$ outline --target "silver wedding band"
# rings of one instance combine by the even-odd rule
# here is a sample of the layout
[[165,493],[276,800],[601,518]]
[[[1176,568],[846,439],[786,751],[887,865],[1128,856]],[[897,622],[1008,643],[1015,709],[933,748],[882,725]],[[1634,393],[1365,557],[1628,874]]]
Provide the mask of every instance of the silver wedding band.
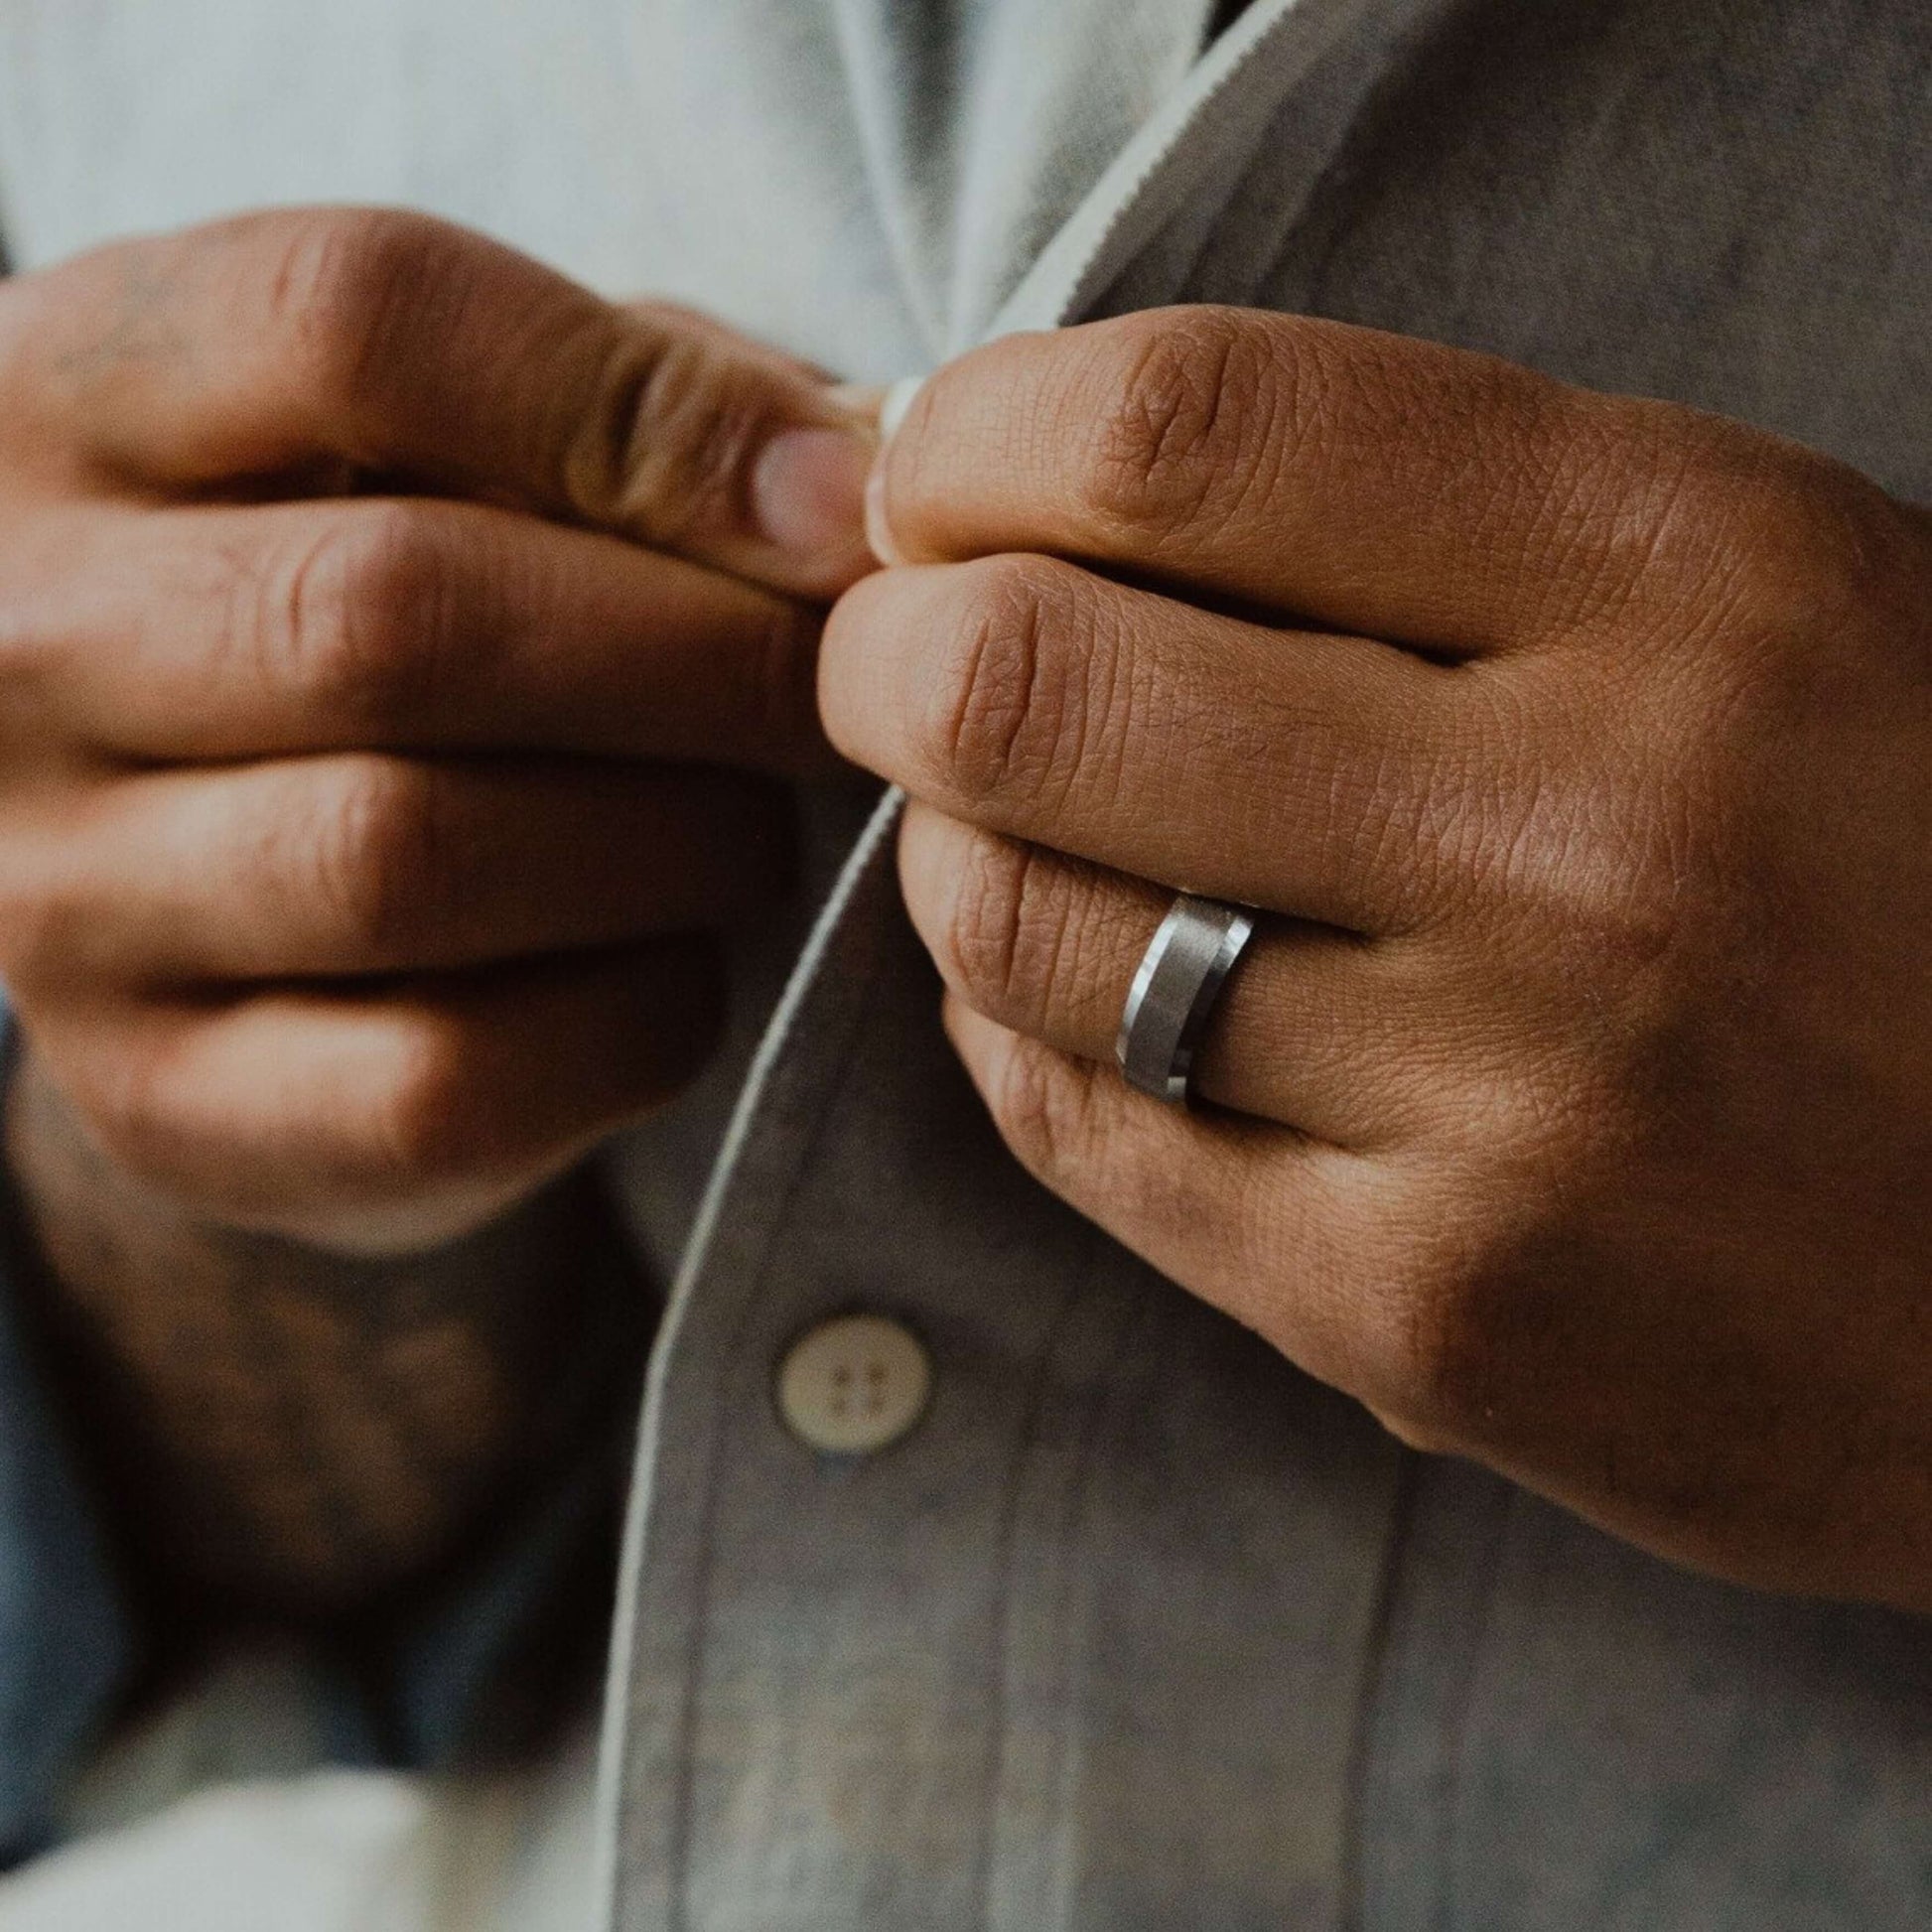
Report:
[[1183,893],[1179,895],[1144,954],[1127,997],[1116,1043],[1117,1060],[1129,1085],[1172,1103],[1185,1104],[1191,1064],[1221,989],[1253,931],[1253,916],[1240,906]]

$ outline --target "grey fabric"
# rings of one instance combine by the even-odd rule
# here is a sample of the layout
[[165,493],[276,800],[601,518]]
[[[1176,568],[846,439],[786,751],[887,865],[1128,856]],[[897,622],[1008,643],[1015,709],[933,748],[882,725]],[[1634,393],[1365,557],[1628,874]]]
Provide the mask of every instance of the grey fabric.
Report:
[[[606,1739],[606,1883],[620,1928],[1374,1928],[1376,1932],[1901,1928],[1932,1923],[1932,1637],[1913,1619],[1771,1599],[1681,1576],[1476,1470],[1401,1455],[1365,1418],[1144,1270],[1026,1181],[999,1149],[935,1028],[936,987],[894,897],[886,816],[853,859],[741,1099],[744,1061],[800,934],[748,966],[738,1062],[613,1157],[647,1251],[674,1260],[723,1115],[737,1112],[652,1372]],[[1807,437],[1909,493],[1930,497],[1932,18],[1916,0],[1257,0],[1192,69],[1204,8],[1141,0],[920,0],[340,1],[333,9],[202,0],[0,0],[0,169],[13,235],[29,262],[125,227],[281,196],[406,199],[488,226],[613,290],[654,287],[701,302],[854,375],[895,376],[983,334],[1183,297],[1293,306],[1499,349],[1580,381],[1678,396]],[[871,1461],[816,1459],[773,1417],[772,1364],[803,1323],[851,1306],[899,1312],[933,1349],[938,1394],[921,1430]],[[830,796],[816,806],[815,869],[829,881],[861,805]],[[191,114],[156,94],[155,72],[183,73]]]
[[[937,984],[896,906],[888,806],[876,818],[775,1033],[672,1311],[652,1381],[614,1692],[609,1829],[617,1915],[622,1924],[763,1927],[850,1923],[1007,1926],[1323,1923],[1333,1906],[1351,1740],[1398,1458],[1381,1432],[1228,1324],[1175,1294],[1022,1179],[989,1133],[933,1023]],[[783,1432],[769,1396],[771,1365],[799,1328],[850,1305],[905,1318],[934,1351],[940,1393],[921,1431],[897,1450],[857,1464],[813,1458]]]
[[[1388,1447],[1228,1331],[1200,1353],[1161,1355],[1197,1404],[1178,1443],[1169,1380],[1102,1377],[1137,1418],[1092,1464],[1135,1496],[1131,1511],[1096,1517],[1089,1471],[1060,1476],[1061,1535],[1040,1549],[998,1537],[999,1445],[1031,1449],[1035,1426],[1002,1411],[1017,1386],[1059,1410],[1083,1385],[1035,1304],[1062,1307],[1081,1271],[1032,1224],[1038,1204],[968,1118],[931,1140],[949,1091],[913,947],[872,951],[897,919],[876,856],[832,928],[713,1209],[719,1249],[698,1252],[682,1290],[694,1325],[731,1285],[771,1322],[712,1414],[742,1414],[788,1328],[847,1299],[900,1310],[925,1330],[981,1444],[934,1420],[895,1471],[812,1469],[767,1421],[769,1462],[726,1485],[693,1470],[676,1361],[715,1364],[720,1346],[688,1330],[660,1364],[616,1698],[611,1822],[616,1922],[627,1927],[819,1924],[1564,1926],[1917,1925],[1932,1911],[1932,1712],[1924,1626],[1895,1616],[1775,1602],[1679,1576],[1474,1470],[1431,1466],[1404,1496]],[[1927,478],[1921,317],[1932,288],[1924,213],[1926,34],[1903,18],[1771,5],[1706,13],[1693,31],[1666,5],[1411,7],[1365,3],[1250,13],[1174,127],[1100,182],[994,327],[1189,296],[1304,307],[1500,349],[1577,379],[1692,399],[1799,432],[1908,490]],[[1013,1607],[1043,1600],[1049,1650],[1078,1657],[1079,1697],[1023,1666],[1041,1639]],[[1315,1484],[1349,1501],[1325,1535],[1294,1520]],[[1311,1676],[1289,1607],[1315,1615],[1328,1668]],[[1120,1579],[1152,1545],[1160,1551],[1156,1607]],[[776,1566],[747,1626],[739,1593],[758,1550]],[[1855,253],[1858,279],[1796,272],[1822,248]],[[1206,1417],[1252,1416],[1245,1451]],[[1204,1515],[1196,1482],[1209,1471],[1226,1486]],[[1219,1691],[1201,1652],[1239,1662]],[[989,1293],[1004,1309],[996,1333],[978,1332]],[[699,1497],[703,1528],[665,1519]],[[1296,1681],[1295,1723],[1274,1699]]]
[[1924,1622],[1848,1606],[1784,1602],[1676,1574],[1492,1477],[1450,1462],[1421,1468],[1387,1624],[1362,1825],[1361,1924],[1380,1927],[1532,1928],[1803,1928],[1803,1932],[1924,1926],[1932,1896],[1932,1652]]

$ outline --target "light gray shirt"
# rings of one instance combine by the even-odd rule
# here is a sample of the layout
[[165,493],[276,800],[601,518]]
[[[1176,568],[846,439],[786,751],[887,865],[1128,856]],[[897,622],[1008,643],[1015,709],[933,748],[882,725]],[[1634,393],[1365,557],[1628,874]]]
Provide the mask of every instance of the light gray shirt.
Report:
[[[607,1919],[626,1932],[1354,1927],[1396,1932],[1921,1927],[1932,1922],[1932,1639],[1922,1622],[1864,1609],[1776,1600],[1677,1573],[1474,1468],[1403,1453],[1360,1412],[1142,1267],[1028,1182],[997,1145],[936,1028],[936,983],[895,902],[885,833],[827,802],[816,816],[820,871],[841,880],[810,940],[745,962],[749,984],[786,993],[761,1047],[612,1154],[643,1251],[676,1283],[649,1383],[607,1713],[600,1869]],[[913,371],[995,330],[1190,297],[1304,309],[1485,347],[1593,385],[1681,397],[1802,437],[1930,499],[1932,31],[1921,0],[1258,0],[1203,60],[1200,0],[0,0],[0,198],[16,259],[31,265],[110,234],[275,200],[406,201],[486,227],[609,290],[679,295],[859,378]],[[774,1381],[795,1340],[848,1311],[878,1312],[917,1339],[934,1377],[919,1425],[877,1454],[824,1454],[789,1426]]]

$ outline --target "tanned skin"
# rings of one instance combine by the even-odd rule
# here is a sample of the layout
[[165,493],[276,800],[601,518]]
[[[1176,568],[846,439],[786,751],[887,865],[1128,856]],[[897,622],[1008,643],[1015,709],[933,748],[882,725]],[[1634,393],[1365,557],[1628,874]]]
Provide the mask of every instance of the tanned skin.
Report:
[[869,565],[859,500],[877,435],[817,374],[679,308],[613,305],[483,237],[409,213],[313,208],[116,245],[0,287],[0,961],[23,1041],[4,1126],[19,1232],[40,1258],[32,1306],[69,1424],[145,1570],[212,1613],[345,1617],[433,1573],[600,1427],[634,1386],[648,1300],[584,1161],[602,1139],[671,1098],[706,1061],[721,1031],[723,934],[769,914],[788,891],[788,778],[831,768],[812,687],[824,606]]
[[[907,908],[948,984],[951,1035],[1013,1150],[1042,1180],[1165,1272],[1374,1411],[1412,1445],[1479,1460],[1638,1545],[1744,1584],[1932,1610],[1932,517],[1827,457],[1693,409],[1579,390],[1494,358],[1319,319],[1191,306],[989,344],[929,378],[888,446],[872,499],[877,548],[901,562],[850,590],[826,629],[820,692],[833,741],[913,792],[899,847]],[[1110,1060],[1127,986],[1177,886],[1260,908],[1192,1072],[1199,1106],[1178,1110],[1128,1089]]]

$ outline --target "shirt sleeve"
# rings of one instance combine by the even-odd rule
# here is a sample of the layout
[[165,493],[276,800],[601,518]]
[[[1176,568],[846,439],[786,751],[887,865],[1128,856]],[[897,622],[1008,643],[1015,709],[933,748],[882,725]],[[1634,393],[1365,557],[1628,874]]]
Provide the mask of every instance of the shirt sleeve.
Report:
[[[46,1835],[54,1795],[96,1735],[127,1672],[131,1653],[129,1634],[106,1550],[51,1407],[35,1376],[14,1291],[20,1242],[11,1191],[0,1176],[0,1870],[27,1855]],[[0,1096],[11,1076],[15,1053],[15,1028],[0,988]],[[11,272],[5,236],[0,233],[0,278]]]
[[[0,1221],[0,1867],[25,1856],[44,1841],[57,1792],[100,1732],[130,1668],[133,1648],[123,1595],[59,1419],[35,1368],[17,1291],[22,1253],[18,1214],[9,1189]],[[16,1030],[0,1003],[0,1088],[12,1074]]]
[[[340,1762],[430,1768],[496,1748],[508,1725],[504,1709],[535,1697],[546,1705],[581,1694],[595,1676],[564,1670],[568,1650],[593,1668],[608,1626],[624,1445],[629,1423],[626,1386],[613,1406],[613,1427],[485,1535],[458,1567],[380,1616],[317,1641],[313,1658],[327,1710],[329,1751]],[[51,1844],[64,1791],[105,1735],[145,1654],[135,1600],[116,1565],[107,1519],[74,1451],[75,1418],[59,1402],[40,1367],[28,1301],[18,1291],[34,1262],[11,1186],[0,1184],[0,1871]],[[650,1332],[641,1269],[625,1251],[601,1264],[624,1274],[610,1297],[623,1331],[613,1336],[613,1361],[627,1354],[639,1370]],[[0,1094],[16,1060],[17,1035],[0,994]]]
[[[48,1401],[33,1374],[15,1296],[16,1219],[9,1190],[0,1184],[0,1870],[28,1853],[44,1835],[53,1794],[92,1739],[126,1673],[131,1646],[105,1550]],[[0,988],[0,1094],[11,1074],[15,1047],[13,1023]],[[5,235],[0,233],[0,278],[10,270]]]

